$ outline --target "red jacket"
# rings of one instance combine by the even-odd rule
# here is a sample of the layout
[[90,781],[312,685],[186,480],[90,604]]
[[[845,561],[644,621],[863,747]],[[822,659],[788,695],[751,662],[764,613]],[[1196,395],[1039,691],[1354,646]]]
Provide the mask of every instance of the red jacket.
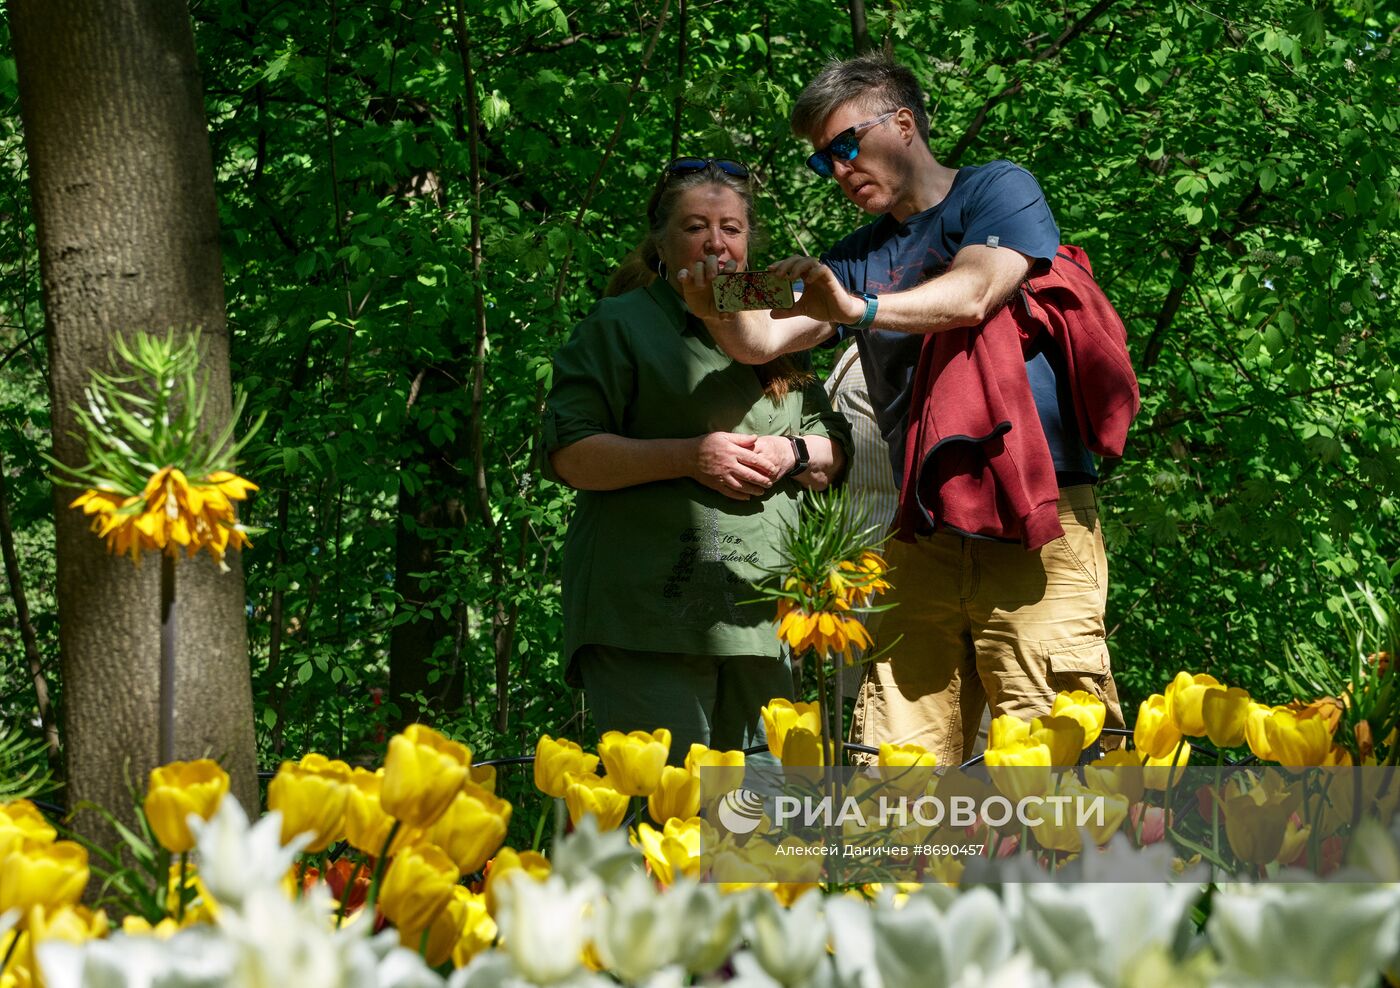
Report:
[[922,521],[939,529],[1020,541],[1031,551],[1064,534],[1057,514],[1058,483],[1025,370],[1026,353],[1044,331],[1064,355],[1079,432],[1089,450],[1102,456],[1122,456],[1130,424],[1139,409],[1138,385],[1129,359],[1125,326],[1092,276],[1087,255],[1077,247],[1064,246],[1047,273],[1028,279],[1018,297],[977,326],[929,335],[924,342],[915,375],[897,522],[899,538],[911,542]]

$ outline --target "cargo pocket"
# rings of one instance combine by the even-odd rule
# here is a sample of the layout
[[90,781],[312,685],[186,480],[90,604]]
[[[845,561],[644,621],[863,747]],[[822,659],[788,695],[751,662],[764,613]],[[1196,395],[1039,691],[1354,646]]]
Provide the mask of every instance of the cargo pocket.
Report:
[[1109,698],[1106,687],[1106,681],[1109,674],[1109,655],[1105,638],[1091,635],[1042,642],[1041,646],[1046,663],[1048,683],[1055,692],[1085,691],[1106,702]]

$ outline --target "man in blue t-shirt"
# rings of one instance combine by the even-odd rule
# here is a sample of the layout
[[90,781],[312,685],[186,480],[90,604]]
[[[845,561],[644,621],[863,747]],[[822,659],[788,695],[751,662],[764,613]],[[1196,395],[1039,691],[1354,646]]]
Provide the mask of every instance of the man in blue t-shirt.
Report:
[[[1058,229],[1035,177],[1007,160],[953,170],[932,155],[923,94],[910,70],[878,54],[829,64],[800,94],[792,111],[792,130],[814,146],[807,166],[836,182],[847,198],[876,219],[835,244],[822,258],[789,257],[770,268],[804,283],[804,292],[792,311],[721,314],[714,307],[708,282],[719,269],[714,258],[679,274],[688,304],[734,359],[756,364],[854,334],[896,481],[900,481],[915,370],[925,335],[980,325],[1015,296],[1023,279],[1047,269],[1060,246]],[[910,544],[892,541],[886,550],[894,584],[877,638],[900,643],[866,672],[856,710],[856,736],[865,743],[918,743],[935,753],[941,765],[957,764],[971,751],[984,706],[1025,720],[1048,712],[1058,691],[1086,690],[1105,702],[1107,726],[1123,726],[1105,642],[1107,571],[1094,488],[1095,464],[1078,430],[1064,360],[1053,342],[1026,350],[1026,373],[1060,487],[1059,516],[1066,535],[1035,550],[939,525]]]

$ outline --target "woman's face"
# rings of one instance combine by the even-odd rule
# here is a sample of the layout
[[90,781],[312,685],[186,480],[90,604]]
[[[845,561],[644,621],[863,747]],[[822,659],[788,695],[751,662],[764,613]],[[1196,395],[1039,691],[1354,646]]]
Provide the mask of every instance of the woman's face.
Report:
[[738,194],[726,186],[714,183],[706,183],[686,190],[679,197],[658,242],[658,252],[666,267],[668,280],[677,287],[676,273],[683,268],[691,267],[709,255],[716,255],[722,270],[727,262],[733,262],[733,269],[746,270],[749,232],[744,201]]

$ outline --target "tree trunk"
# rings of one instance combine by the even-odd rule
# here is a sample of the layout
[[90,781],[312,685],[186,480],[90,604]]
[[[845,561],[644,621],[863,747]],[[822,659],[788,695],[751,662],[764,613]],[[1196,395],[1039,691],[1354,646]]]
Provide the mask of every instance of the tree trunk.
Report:
[[[202,330],[203,368],[209,374],[205,428],[221,425],[230,413],[229,358],[211,156],[190,17],[184,0],[77,0],[61,4],[35,0],[12,0],[9,6],[40,256],[48,344],[55,456],[68,465],[80,460],[72,406],[81,399],[89,367],[106,364],[111,340],[117,333]],[[124,778],[141,785],[158,758],[159,560],[150,557],[135,568],[129,559],[109,556],[80,513],[67,508],[76,491],[56,489],[57,589],[65,751],[70,806],[89,799],[128,819],[132,809]],[[204,553],[178,565],[177,589],[182,613],[177,641],[175,757],[214,757],[231,773],[232,791],[252,813],[257,807],[256,769],[241,560],[231,553],[226,574]],[[105,837],[94,815],[78,821],[84,832]]]

